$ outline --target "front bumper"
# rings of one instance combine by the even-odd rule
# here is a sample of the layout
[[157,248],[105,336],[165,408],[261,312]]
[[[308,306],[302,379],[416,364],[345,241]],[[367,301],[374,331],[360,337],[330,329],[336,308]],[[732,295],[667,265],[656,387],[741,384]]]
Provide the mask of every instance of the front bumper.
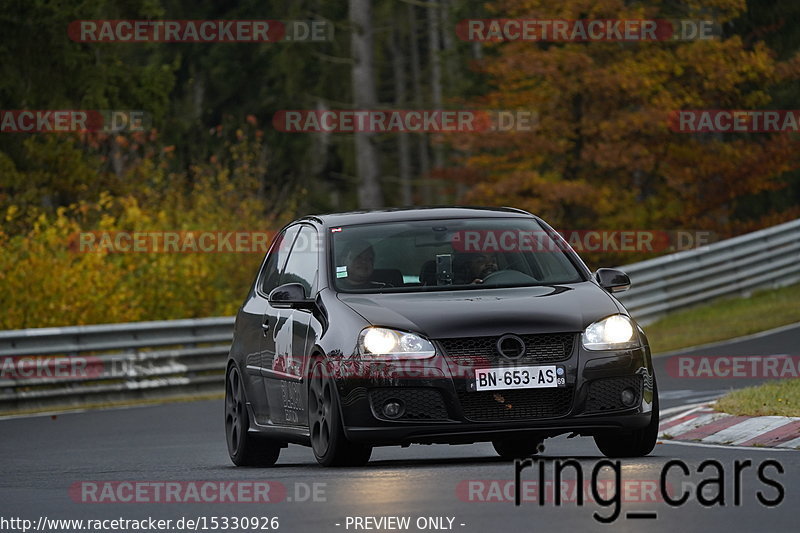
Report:
[[[528,389],[475,392],[469,391],[471,370],[460,367],[455,373],[453,361],[438,347],[435,358],[416,362],[366,363],[350,372],[340,370],[337,382],[345,434],[349,440],[374,445],[422,443],[469,443],[526,435],[549,437],[572,432],[582,435],[594,435],[603,432],[643,428],[651,421],[654,376],[648,347],[616,352],[589,352],[578,345],[568,359],[554,363],[564,369],[565,383],[564,388]],[[404,406],[404,415],[393,420],[382,414],[382,405],[389,400],[399,400]],[[620,391],[627,387],[636,389],[636,399],[632,406],[626,407],[618,400]]]

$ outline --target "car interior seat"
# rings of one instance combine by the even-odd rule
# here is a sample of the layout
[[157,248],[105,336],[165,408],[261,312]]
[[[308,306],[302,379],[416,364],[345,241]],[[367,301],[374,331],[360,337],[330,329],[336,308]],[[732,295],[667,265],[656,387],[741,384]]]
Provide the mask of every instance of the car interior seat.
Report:
[[373,269],[372,281],[385,283],[394,287],[402,287],[404,284],[402,273],[399,269]]

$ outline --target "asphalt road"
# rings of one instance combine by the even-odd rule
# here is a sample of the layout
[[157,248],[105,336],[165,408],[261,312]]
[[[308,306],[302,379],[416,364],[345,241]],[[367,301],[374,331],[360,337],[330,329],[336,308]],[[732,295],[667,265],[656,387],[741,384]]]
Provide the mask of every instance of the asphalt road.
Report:
[[[418,523],[426,530],[487,531],[578,531],[582,530],[715,531],[797,531],[796,509],[800,499],[800,453],[794,451],[713,447],[663,442],[648,458],[620,462],[621,487],[619,505],[613,502],[612,469],[602,470],[599,497],[609,497],[605,505],[587,501],[576,504],[574,491],[575,469],[567,466],[563,478],[568,480],[566,498],[558,507],[549,496],[541,506],[534,493],[523,493],[520,506],[514,504],[515,466],[497,458],[489,444],[376,448],[371,462],[363,468],[325,469],[317,465],[309,449],[294,445],[284,450],[275,468],[235,468],[228,459],[223,434],[221,400],[0,421],[0,452],[4,460],[0,477],[0,531],[22,531],[2,519],[23,518],[37,522],[42,515],[50,519],[205,519],[205,531],[213,531],[213,516],[222,528],[222,517],[278,517],[278,531],[344,531],[391,530],[355,528],[356,517],[410,517],[408,531],[419,531],[417,520],[440,517],[441,522]],[[120,501],[132,495],[109,481],[163,482],[183,481],[181,497],[192,501],[186,488],[208,482],[271,482],[268,503],[127,503]],[[590,438],[549,439],[539,462],[521,472],[521,485],[530,490],[542,466],[546,484],[554,480],[556,463],[577,458],[585,480],[591,483],[593,469],[602,458]],[[681,380],[659,373],[663,408],[688,403],[755,380]],[[707,350],[710,355],[791,353],[800,334],[800,326],[774,334]],[[673,507],[664,502],[657,484],[667,461],[680,459],[691,472],[685,476],[677,466],[667,471],[668,496],[677,497],[685,490],[692,496],[682,505]],[[720,488],[706,482],[705,492],[696,488],[700,482],[720,477],[724,502],[702,505],[697,495],[715,496]],[[620,515],[610,524],[601,523],[592,515],[611,516],[617,508]],[[710,465],[698,473],[699,465],[710,458],[720,462],[722,472]],[[735,463],[749,460],[753,465],[743,468],[736,482]],[[75,531],[78,527],[47,527],[43,531]],[[655,517],[637,518],[629,513],[655,513]],[[130,531],[110,525],[101,531]],[[203,531],[201,526],[171,531]],[[758,493],[773,506],[759,504]],[[133,499],[154,498],[153,492]],[[94,496],[107,503],[89,503]],[[656,362],[662,371],[667,360]],[[375,522],[362,522],[363,526],[376,526]],[[254,531],[269,523],[260,521]],[[765,468],[760,480],[757,467]],[[103,494],[103,487],[117,487]]]
[[655,357],[654,364],[660,390],[660,397],[662,409],[684,404],[704,401],[718,397],[731,390],[762,383],[766,379],[754,378],[694,378],[688,379],[675,376],[676,365],[670,365],[670,360],[686,355],[695,356],[774,356],[785,355],[796,356],[800,355],[800,324],[794,324],[742,338],[738,340],[722,342],[691,350],[683,350],[677,353]]

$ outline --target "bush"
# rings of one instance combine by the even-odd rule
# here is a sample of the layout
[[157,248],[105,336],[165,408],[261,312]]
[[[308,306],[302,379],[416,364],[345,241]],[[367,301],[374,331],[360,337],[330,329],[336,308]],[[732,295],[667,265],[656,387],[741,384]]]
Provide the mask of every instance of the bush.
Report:
[[[78,252],[76,236],[81,231],[264,231],[277,229],[291,217],[296,206],[289,205],[277,213],[267,213],[267,203],[261,192],[267,169],[257,163],[261,148],[259,141],[237,131],[235,143],[225,145],[227,158],[217,158],[184,174],[168,173],[155,157],[142,158],[124,172],[124,184],[114,192],[102,191],[96,199],[80,201],[53,209],[23,201],[18,205],[6,197],[0,228],[0,299],[3,303],[0,328],[11,329],[228,315],[234,314],[241,302],[263,257],[257,253],[121,253],[104,251],[85,253]],[[45,179],[70,180],[52,168],[52,175],[43,177],[38,169],[38,183]],[[24,183],[24,173],[15,170],[18,183]]]

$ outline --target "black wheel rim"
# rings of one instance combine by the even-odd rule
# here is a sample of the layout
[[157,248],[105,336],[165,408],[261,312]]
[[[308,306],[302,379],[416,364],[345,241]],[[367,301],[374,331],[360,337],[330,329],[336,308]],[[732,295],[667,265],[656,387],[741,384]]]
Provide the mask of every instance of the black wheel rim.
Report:
[[233,368],[229,373],[226,382],[225,421],[227,441],[229,452],[232,456],[237,454],[243,434],[243,421],[244,405],[241,382],[238,372]]
[[325,379],[322,362],[314,365],[309,388],[309,398],[310,432],[312,446],[317,456],[322,456],[327,452],[330,442],[332,423],[331,417],[332,411],[332,390],[330,382]]

